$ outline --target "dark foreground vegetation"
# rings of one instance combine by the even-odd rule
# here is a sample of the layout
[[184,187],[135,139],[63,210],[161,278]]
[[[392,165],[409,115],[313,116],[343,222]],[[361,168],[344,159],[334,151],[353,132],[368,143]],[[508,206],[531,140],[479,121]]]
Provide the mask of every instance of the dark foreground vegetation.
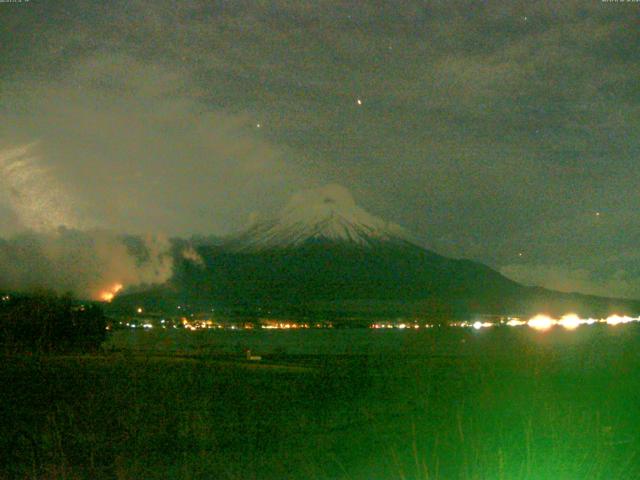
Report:
[[542,342],[524,342],[506,356],[487,346],[483,354],[467,356],[376,356],[272,357],[255,364],[230,357],[200,357],[145,355],[124,352],[105,355],[6,356],[0,369],[0,477],[10,479],[331,479],[378,480],[401,479],[555,479],[640,479],[640,345],[634,325],[573,348]]
[[30,295],[3,295],[0,304],[0,347],[5,353],[14,352],[42,353],[51,352],[96,351],[105,339],[106,320],[101,308],[95,304],[82,304],[69,295],[60,296],[50,293],[42,293]]

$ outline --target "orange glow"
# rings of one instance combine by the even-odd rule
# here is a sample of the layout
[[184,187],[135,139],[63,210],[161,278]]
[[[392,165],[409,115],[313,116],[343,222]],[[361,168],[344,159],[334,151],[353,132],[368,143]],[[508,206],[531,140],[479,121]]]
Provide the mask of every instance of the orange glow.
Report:
[[123,289],[123,284],[117,283],[105,290],[104,290],[99,293],[98,298],[101,301],[107,302],[111,302],[117,293]]
[[100,295],[100,299],[101,301],[110,302],[113,300],[114,296],[114,294],[110,292],[102,292]]

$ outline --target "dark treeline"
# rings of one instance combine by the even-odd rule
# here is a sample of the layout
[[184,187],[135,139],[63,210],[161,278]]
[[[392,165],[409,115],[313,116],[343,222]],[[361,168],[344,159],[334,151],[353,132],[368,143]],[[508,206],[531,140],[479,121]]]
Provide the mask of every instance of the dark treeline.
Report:
[[27,296],[5,296],[0,303],[0,344],[5,352],[60,352],[96,350],[104,340],[106,335],[106,321],[103,311],[99,306],[91,304],[87,305],[80,304],[69,295],[60,296],[48,293],[41,293]]

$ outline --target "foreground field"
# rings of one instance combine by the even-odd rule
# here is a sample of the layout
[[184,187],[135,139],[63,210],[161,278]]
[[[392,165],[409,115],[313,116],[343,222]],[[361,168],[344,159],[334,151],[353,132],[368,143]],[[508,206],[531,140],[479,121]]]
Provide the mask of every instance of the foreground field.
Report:
[[93,479],[121,478],[238,479],[559,479],[640,479],[640,342],[636,325],[612,330],[593,330],[587,334],[545,333],[536,338],[507,336],[499,332],[457,337],[447,341],[466,346],[450,356],[432,350],[427,336],[404,341],[424,343],[426,354],[397,354],[269,355],[258,365],[244,362],[234,355],[137,353],[130,350],[97,356],[36,358],[29,356],[4,358],[0,367],[0,478]]

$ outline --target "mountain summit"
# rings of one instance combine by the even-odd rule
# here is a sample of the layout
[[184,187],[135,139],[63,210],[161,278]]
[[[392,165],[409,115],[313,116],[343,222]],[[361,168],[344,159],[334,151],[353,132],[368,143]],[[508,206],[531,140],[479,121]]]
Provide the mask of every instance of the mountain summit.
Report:
[[229,246],[237,250],[254,250],[277,249],[297,247],[309,243],[327,243],[346,242],[366,246],[372,246],[382,242],[410,242],[410,235],[399,225],[386,221],[369,213],[357,205],[349,191],[340,185],[333,184],[318,188],[296,193],[276,218],[256,223],[246,231],[230,239]]

